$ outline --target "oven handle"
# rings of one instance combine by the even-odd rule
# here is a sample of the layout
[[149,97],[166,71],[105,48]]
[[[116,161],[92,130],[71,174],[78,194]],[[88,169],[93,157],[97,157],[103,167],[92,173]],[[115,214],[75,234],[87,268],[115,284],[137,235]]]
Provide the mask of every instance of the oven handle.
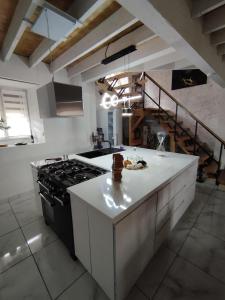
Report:
[[60,203],[62,207],[63,205],[64,207],[64,202],[58,198],[59,197],[54,196],[54,199]]
[[48,206],[53,207],[54,206],[54,202],[53,204],[45,198],[45,197],[41,192],[39,193],[41,198],[45,201]]
[[49,189],[44,185],[42,184],[40,180],[38,180],[37,183],[41,186],[49,193],[50,193]]

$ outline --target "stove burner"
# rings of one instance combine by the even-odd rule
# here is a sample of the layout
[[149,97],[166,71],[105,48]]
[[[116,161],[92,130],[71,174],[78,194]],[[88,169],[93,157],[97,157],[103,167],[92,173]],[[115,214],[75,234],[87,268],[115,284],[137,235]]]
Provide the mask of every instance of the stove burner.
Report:
[[58,190],[66,192],[66,189],[69,187],[91,179],[106,173],[108,171],[88,164],[74,159],[75,160],[70,160],[57,162],[49,165],[43,166],[39,171],[39,176],[48,181],[53,191],[54,190]]

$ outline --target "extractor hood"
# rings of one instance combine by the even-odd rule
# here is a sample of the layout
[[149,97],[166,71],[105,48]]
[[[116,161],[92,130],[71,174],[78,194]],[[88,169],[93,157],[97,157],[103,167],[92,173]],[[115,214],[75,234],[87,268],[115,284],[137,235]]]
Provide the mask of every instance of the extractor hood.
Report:
[[83,105],[82,92],[82,88],[79,86],[70,85],[57,82],[50,82],[37,90],[37,94],[39,107],[40,117],[42,118],[65,117],[70,117],[79,116],[83,115]]

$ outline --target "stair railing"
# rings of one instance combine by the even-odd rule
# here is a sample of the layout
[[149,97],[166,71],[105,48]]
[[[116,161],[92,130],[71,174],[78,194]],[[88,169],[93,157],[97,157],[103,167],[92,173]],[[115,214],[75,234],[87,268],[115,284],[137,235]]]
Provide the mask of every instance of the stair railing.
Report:
[[[217,173],[219,173],[221,167],[221,163],[222,159],[223,149],[225,149],[225,141],[221,138],[215,133],[206,125],[187,109],[186,107],[179,103],[179,101],[166,90],[151,77],[145,72],[144,75],[144,80],[146,80],[146,78],[159,88],[158,103],[143,89],[143,94],[149,98],[149,99],[160,109],[158,110],[163,112],[167,115],[168,119],[171,119],[174,123],[174,138],[176,143],[177,129],[178,127],[187,135],[193,140],[194,146],[193,154],[196,154],[196,147],[199,146],[204,152],[210,156],[212,156],[212,153],[211,153],[204,147],[198,142],[197,138],[198,128],[200,124],[210,135],[211,135],[218,141],[220,142],[220,146],[219,157],[218,161],[214,158],[218,165]],[[181,108],[195,121],[195,128],[194,137],[185,129],[184,129],[178,121],[178,109]],[[176,104],[175,115],[175,117],[171,116],[166,110],[162,108],[161,101],[161,96],[162,92],[166,94],[169,98],[171,100]],[[145,103],[145,100],[142,101]],[[144,105],[143,103],[143,107],[144,109]]]

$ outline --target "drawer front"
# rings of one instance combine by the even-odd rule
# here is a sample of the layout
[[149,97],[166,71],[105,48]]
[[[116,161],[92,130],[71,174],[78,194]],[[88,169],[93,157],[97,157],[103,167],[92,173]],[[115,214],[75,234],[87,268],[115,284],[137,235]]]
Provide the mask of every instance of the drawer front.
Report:
[[115,226],[116,255],[116,273],[117,299],[120,300],[125,299],[130,290],[153,256],[154,251],[155,227],[156,195],[153,195],[150,199],[146,201],[139,207]]
[[162,243],[168,238],[170,233],[175,226],[188,208],[194,199],[195,195],[195,188],[196,184],[195,181],[192,185],[184,189],[168,204],[164,207],[156,217],[156,235],[154,251],[156,252]]
[[197,165],[194,165],[186,170],[181,174],[178,176],[170,183],[165,187],[158,192],[157,211],[158,212],[172,199],[184,188],[192,185],[192,183],[196,181],[197,169]]

